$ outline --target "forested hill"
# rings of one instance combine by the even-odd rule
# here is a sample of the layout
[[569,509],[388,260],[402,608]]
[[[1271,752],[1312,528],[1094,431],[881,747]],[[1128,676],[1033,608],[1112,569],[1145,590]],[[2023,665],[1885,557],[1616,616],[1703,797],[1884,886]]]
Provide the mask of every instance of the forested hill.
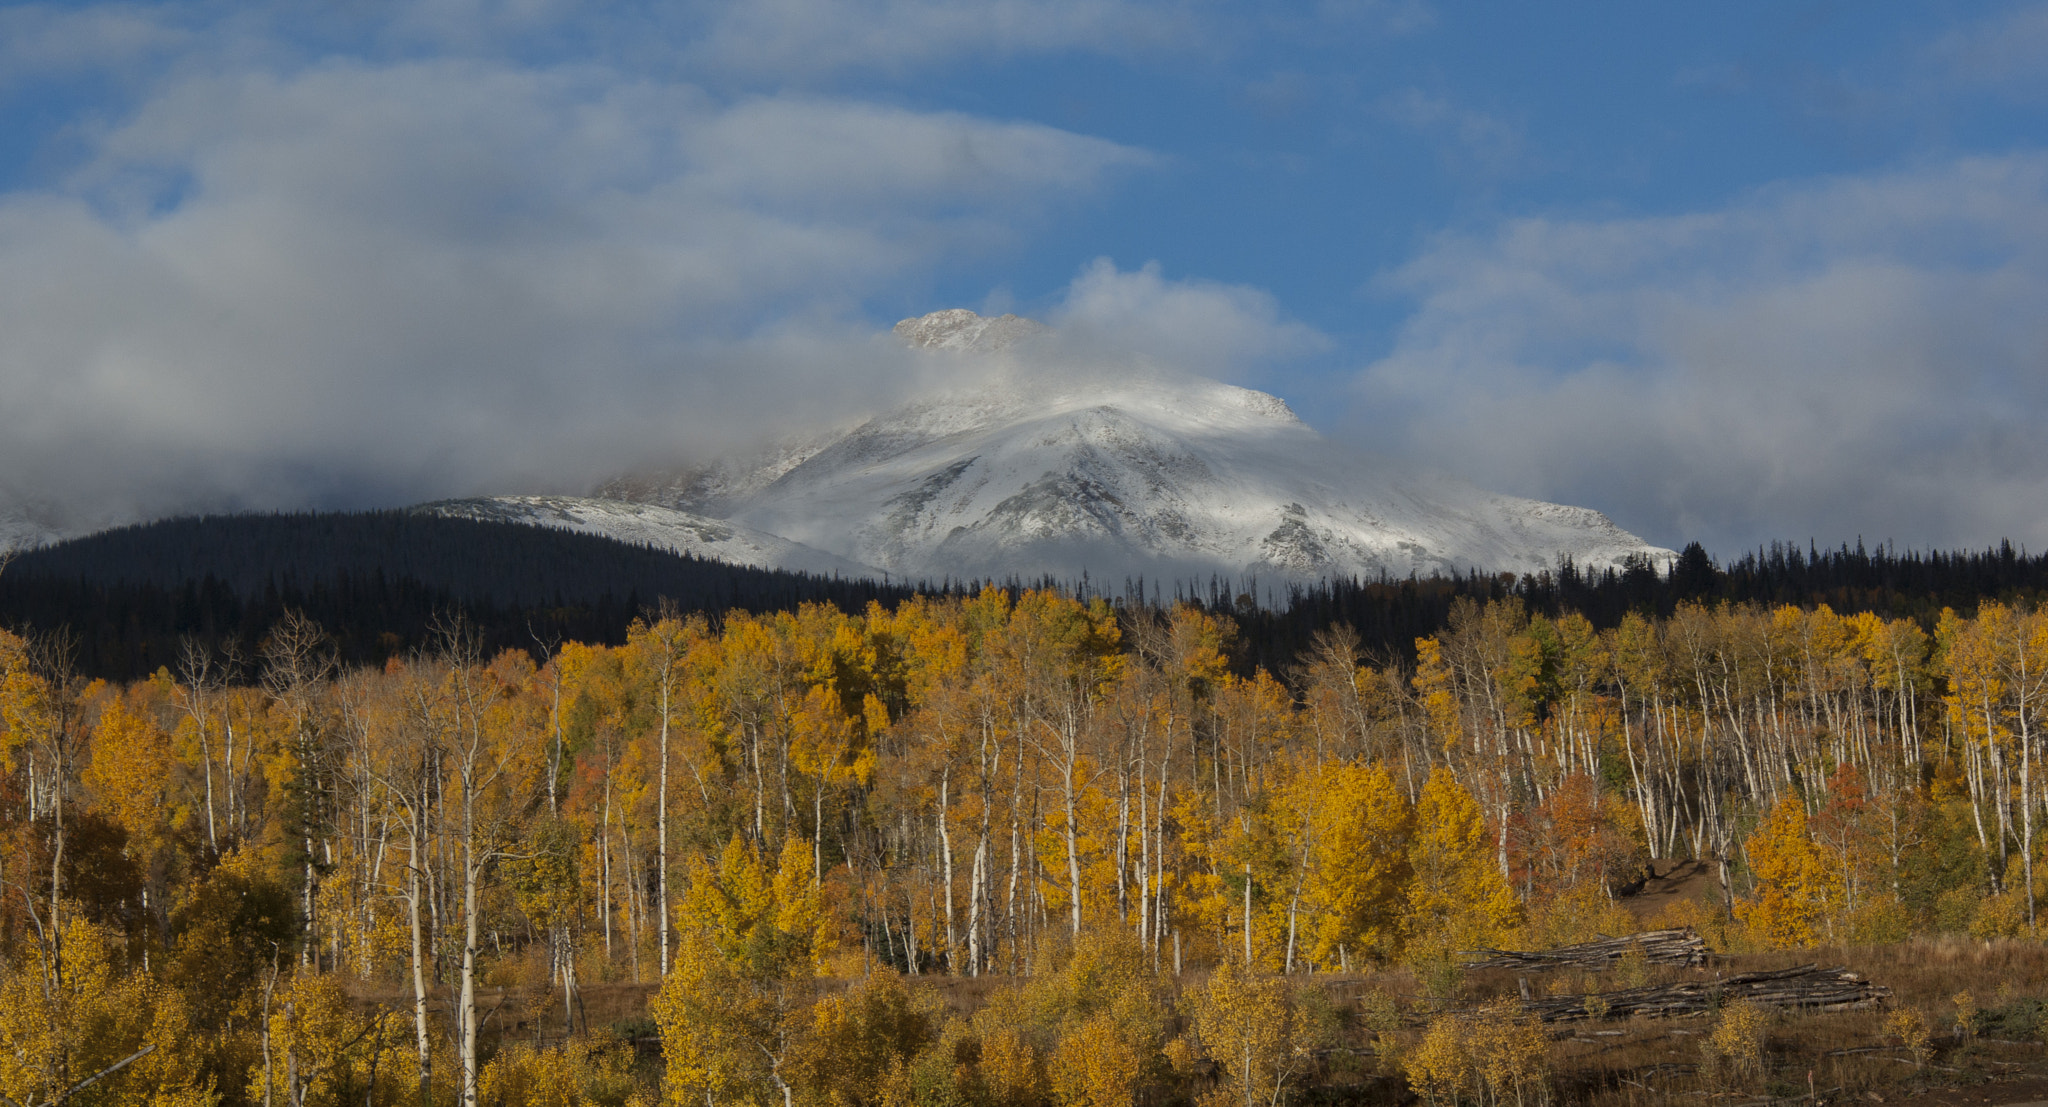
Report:
[[0,626],[72,630],[82,672],[111,679],[133,679],[175,662],[182,637],[254,646],[288,608],[319,621],[349,663],[375,663],[422,643],[437,616],[457,611],[478,627],[490,647],[533,646],[536,639],[620,642],[632,619],[665,598],[683,612],[769,611],[821,600],[857,612],[872,599],[894,604],[913,590],[866,580],[843,580],[737,566],[563,530],[390,511],[186,517],[116,529],[22,553],[0,573]]

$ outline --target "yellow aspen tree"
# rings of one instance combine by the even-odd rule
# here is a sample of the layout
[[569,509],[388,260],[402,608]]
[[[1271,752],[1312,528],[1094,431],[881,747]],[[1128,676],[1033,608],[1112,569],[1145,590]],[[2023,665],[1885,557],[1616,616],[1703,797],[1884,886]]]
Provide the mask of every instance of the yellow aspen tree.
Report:
[[1206,985],[1192,992],[1188,1001],[1193,1024],[1203,1048],[1223,1069],[1223,1078],[1215,1089],[1201,1100],[1205,1107],[1271,1107],[1284,1101],[1288,1091],[1313,1064],[1316,1050],[1328,1043],[1333,1013],[1320,1004],[1320,990],[1291,991],[1283,978],[1257,975],[1254,970],[1228,961],[1218,966]]
[[[46,933],[0,964],[0,1096],[20,1105],[77,1102],[133,1103],[159,1107],[201,1107],[215,1100],[196,1080],[199,1064],[188,1013],[178,992],[154,986],[150,976],[127,964],[120,935],[74,915],[59,923],[66,932],[60,937]],[[54,947],[66,951],[61,963],[48,955]]]
[[1305,897],[1310,923],[1306,945],[1311,958],[1324,968],[1349,968],[1353,960],[1383,962],[1392,959],[1399,950],[1405,896],[1411,880],[1409,851],[1415,828],[1411,808],[1386,765],[1333,764],[1326,769],[1316,808],[1317,831]]
[[486,1066],[482,1078],[483,1097],[488,1103],[534,1107],[610,1107],[614,1105],[643,1105],[649,1103],[634,1072],[635,1054],[630,1044],[602,1033],[569,1038],[557,1045],[541,1047],[525,1042],[508,1042]]
[[1060,1039],[1047,1066],[1055,1101],[1063,1107],[1122,1107],[1134,1101],[1146,1060],[1122,1032],[1113,1015],[1104,1012],[1076,1025]]
[[781,1069],[797,1034],[801,1000],[791,994],[786,981],[754,979],[723,954],[709,930],[680,930],[673,964],[649,1008],[662,1040],[668,1101],[673,1104],[756,1102],[777,1098],[787,1107],[794,1095]]
[[723,852],[716,872],[698,862],[679,911],[677,962],[650,1007],[662,1032],[672,1103],[702,1098],[707,1103],[753,1095],[780,1099],[788,1107],[796,1091],[790,1066],[804,1037],[811,996],[834,941],[833,919],[818,885],[810,879],[810,849],[800,836],[790,835],[773,876],[761,859],[736,833]]
[[1061,839],[1064,847],[1070,936],[1079,936],[1084,910],[1079,843],[1079,805],[1092,771],[1085,746],[1101,696],[1117,674],[1121,660],[1115,651],[1120,638],[1113,611],[1100,599],[1086,606],[1050,591],[1030,591],[1021,596],[1011,614],[1010,637],[1035,644],[1027,677],[1035,706],[1028,741],[1054,778],[1061,809]]
[[637,619],[628,632],[627,654],[637,675],[651,688],[651,697],[656,714],[655,772],[656,834],[655,851],[658,948],[657,971],[666,974],[670,955],[669,781],[671,733],[679,709],[692,628],[672,612],[664,612],[652,622]]
[[97,810],[109,815],[129,833],[132,848],[150,851],[154,840],[166,835],[182,822],[176,810],[168,807],[173,760],[169,736],[148,716],[131,708],[123,696],[108,696],[94,727],[88,764],[81,776]]
[[1457,951],[1492,947],[1509,935],[1520,922],[1521,907],[1493,861],[1483,817],[1476,801],[1446,768],[1433,769],[1414,808],[1414,831],[1408,857],[1412,878],[1408,893],[1407,934],[1430,957],[1446,957]]
[[[302,971],[277,984],[270,999],[264,1027],[264,1059],[251,1069],[250,1100],[295,1106],[336,1101],[342,1087],[374,1098],[379,1090],[396,1093],[404,1060],[384,1054],[399,1052],[387,1038],[384,1023],[395,1020],[387,1010],[361,1011],[344,990],[336,974]],[[381,1071],[386,1075],[381,1080],[372,1075]]]
[[1447,753],[1454,749],[1462,736],[1461,712],[1456,693],[1454,673],[1444,658],[1441,642],[1436,636],[1416,639],[1418,656],[1416,672],[1411,681],[1420,700],[1429,734],[1439,751]]
[[517,845],[517,818],[525,812],[527,795],[512,785],[517,781],[534,779],[529,764],[544,751],[540,733],[511,723],[501,709],[514,690],[500,683],[495,672],[481,664],[475,631],[457,623],[442,628],[449,698],[455,710],[447,756],[453,784],[453,861],[460,879],[461,944],[458,948],[456,993],[456,1038],[463,1107],[475,1107],[479,1100],[482,1012],[477,1000],[486,874]]
[[1745,849],[1756,884],[1755,896],[1738,902],[1734,912],[1757,940],[1777,948],[1797,948],[1816,944],[1831,904],[1841,895],[1842,876],[1824,857],[1810,835],[1804,803],[1790,794],[1778,802],[1745,841]]
[[853,982],[845,991],[820,998],[809,1013],[809,1025],[788,1065],[789,1082],[806,1101],[838,1107],[878,1107],[890,1101],[891,1079],[938,1035],[946,1013],[943,1003],[931,989],[909,987],[899,975],[885,969]]
[[887,709],[871,692],[864,697],[859,714],[848,715],[837,692],[826,685],[813,685],[804,693],[791,717],[791,764],[812,779],[812,817],[813,881],[823,881],[824,810],[828,791],[837,786],[867,783],[876,762],[869,735],[888,727]]
[[[1966,620],[1945,609],[1936,628],[1948,689],[1944,702],[1953,732],[1961,739],[1964,766],[1979,843],[1988,855],[2002,855],[2007,840],[2006,805],[2002,778],[2003,754],[2011,736],[2000,708],[2006,697],[2001,629],[2011,619],[2009,610],[1998,604],[1981,605],[1976,619]],[[1984,824],[1983,809],[1989,799],[1997,821],[1995,844]]]
[[40,682],[30,668],[27,642],[19,636],[0,629],[0,768],[11,774],[17,768],[14,752],[30,740],[37,704],[44,694]]

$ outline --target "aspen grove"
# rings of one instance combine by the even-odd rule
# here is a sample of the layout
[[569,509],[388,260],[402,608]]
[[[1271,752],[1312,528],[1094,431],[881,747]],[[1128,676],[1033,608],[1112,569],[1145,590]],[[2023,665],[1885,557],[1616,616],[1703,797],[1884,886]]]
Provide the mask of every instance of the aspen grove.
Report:
[[[1682,605],[1666,619],[1530,616],[1518,601],[1464,601],[1410,656],[1369,658],[1346,628],[1329,627],[1283,672],[1239,666],[1230,619],[1197,607],[1117,607],[1048,590],[986,589],[977,595],[709,619],[651,610],[616,648],[555,641],[490,656],[452,619],[432,647],[373,669],[344,669],[311,619],[287,616],[250,657],[188,644],[181,663],[126,687],[77,677],[62,633],[0,634],[0,1098],[26,1103],[1113,1103],[1202,1074],[1230,1102],[1272,1102],[1301,1081],[1334,1017],[1299,980],[1400,963],[1427,975],[1479,949],[1538,948],[1634,928],[1622,901],[1654,858],[1706,860],[1719,891],[1640,922],[1695,926],[1722,950],[1897,941],[1919,933],[2031,934],[2042,920],[2048,613],[1990,603],[1925,623],[1819,609]],[[637,982],[648,997],[643,1023],[593,1021],[583,991]],[[991,977],[979,1011],[949,1012],[918,979]],[[1173,1014],[1169,982],[1199,972],[1206,983]],[[659,1061],[636,1059],[634,1037],[659,1038]]]

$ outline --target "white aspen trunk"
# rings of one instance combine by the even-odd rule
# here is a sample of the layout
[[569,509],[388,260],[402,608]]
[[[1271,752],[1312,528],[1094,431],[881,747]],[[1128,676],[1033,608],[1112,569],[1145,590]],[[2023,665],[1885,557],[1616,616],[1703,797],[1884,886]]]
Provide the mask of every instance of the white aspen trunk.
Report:
[[573,1034],[575,1030],[575,1014],[578,984],[572,936],[568,927],[564,925],[558,928],[561,946],[561,966],[564,1000],[564,1034]]
[[1065,816],[1064,841],[1070,889],[1070,909],[1072,936],[1078,939],[1082,918],[1082,890],[1077,847],[1077,813],[1075,775],[1075,758],[1070,752],[1064,761],[1062,774],[1064,811]]
[[624,851],[625,870],[628,875],[624,883],[627,899],[626,909],[628,934],[634,983],[642,983],[644,976],[641,960],[642,932],[644,924],[644,913],[641,909],[640,900],[644,894],[640,888],[636,873],[630,829],[622,827],[621,843]]
[[978,838],[972,864],[968,930],[969,958],[969,976],[979,976],[986,953],[983,932],[987,920],[984,908],[985,888],[988,875],[988,838],[985,832]]
[[765,827],[765,784],[761,748],[763,740],[758,726],[750,724],[747,731],[750,737],[749,753],[754,784],[754,834],[757,848],[766,849]]
[[209,849],[218,855],[219,849],[215,815],[213,751],[207,723],[202,714],[194,718],[195,725],[199,732],[204,766],[205,797],[208,843]]
[[1117,836],[1114,854],[1117,872],[1117,910],[1120,919],[1129,917],[1127,882],[1127,871],[1129,863],[1129,817],[1130,813],[1128,759],[1124,758],[1120,764],[1118,774],[1118,803]]
[[1148,783],[1146,775],[1145,751],[1141,743],[1139,754],[1139,769],[1137,791],[1139,806],[1138,817],[1139,839],[1138,874],[1138,909],[1136,930],[1141,950],[1152,951],[1156,944],[1152,930],[1150,886],[1151,863],[1150,818],[1148,799]]
[[411,826],[408,881],[408,919],[410,935],[415,1039],[417,1055],[417,1084],[420,1104],[428,1104],[431,1094],[432,1050],[428,1005],[428,990],[425,966],[426,954],[421,906],[422,888],[422,863],[420,844],[422,815],[415,815]]
[[1297,932],[1297,918],[1299,902],[1299,887],[1290,903],[1288,933],[1284,972],[1290,975],[1293,971]]
[[916,945],[916,931],[914,909],[914,890],[906,887],[906,925],[905,929],[906,957],[909,975],[915,976],[920,975]]
[[993,863],[990,854],[992,823],[992,782],[1000,770],[1001,742],[991,740],[991,726],[984,721],[978,786],[980,805],[978,820],[969,932],[972,975],[978,976],[991,956],[993,945]]
[[669,970],[671,946],[670,928],[667,804],[669,785],[670,663],[665,659],[660,691],[662,714],[659,737],[659,778],[657,802],[657,855],[659,975],[665,978]]
[[953,859],[948,818],[950,773],[950,765],[942,772],[938,824],[941,876],[943,890],[945,955],[948,975],[959,975],[955,910]]
[[1157,787],[1157,800],[1153,808],[1154,827],[1153,840],[1159,847],[1154,850],[1151,895],[1153,917],[1154,959],[1156,965],[1160,939],[1166,924],[1166,906],[1163,881],[1165,854],[1164,822],[1166,817],[1171,746],[1168,741],[1166,753],[1162,758],[1161,772]]
[[2036,900],[2034,889],[2032,856],[2033,820],[2033,791],[2031,783],[2032,747],[2030,720],[2032,703],[2030,693],[2025,620],[2020,623],[2016,652],[2019,668],[2019,679],[2016,685],[2016,712],[2021,750],[2020,806],[2021,810],[2023,871],[2025,884],[2029,927],[2035,924]]
[[477,899],[480,863],[475,855],[470,808],[473,801],[465,797],[464,886],[464,938],[459,973],[458,1021],[459,1028],[458,1052],[461,1080],[461,1102],[464,1107],[478,1107],[479,1030],[475,991],[479,930],[479,919]]
[[613,782],[611,765],[608,758],[605,773],[603,806],[602,811],[600,855],[601,883],[598,906],[602,923],[607,963],[614,957],[612,930],[612,890],[613,884],[610,849],[610,822]]
[[1017,910],[1017,890],[1022,862],[1017,799],[1013,796],[1010,830],[1009,867],[1006,888],[1005,919],[1006,938],[1014,973],[1019,965],[1019,934]]

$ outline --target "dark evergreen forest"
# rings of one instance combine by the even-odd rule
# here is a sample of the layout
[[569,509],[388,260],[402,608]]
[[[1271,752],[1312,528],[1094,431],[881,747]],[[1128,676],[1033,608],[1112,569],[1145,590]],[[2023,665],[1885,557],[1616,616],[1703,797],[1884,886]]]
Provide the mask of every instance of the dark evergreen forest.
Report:
[[419,648],[443,616],[462,615],[491,650],[571,641],[618,644],[632,620],[666,600],[681,612],[774,611],[822,601],[856,612],[873,600],[891,604],[914,593],[906,587],[747,568],[595,536],[537,527],[381,511],[182,518],[120,528],[21,553],[0,574],[0,627],[69,631],[82,674],[128,681],[176,664],[182,638],[191,637],[253,657],[261,637],[290,609],[317,621],[347,664],[375,664]]

